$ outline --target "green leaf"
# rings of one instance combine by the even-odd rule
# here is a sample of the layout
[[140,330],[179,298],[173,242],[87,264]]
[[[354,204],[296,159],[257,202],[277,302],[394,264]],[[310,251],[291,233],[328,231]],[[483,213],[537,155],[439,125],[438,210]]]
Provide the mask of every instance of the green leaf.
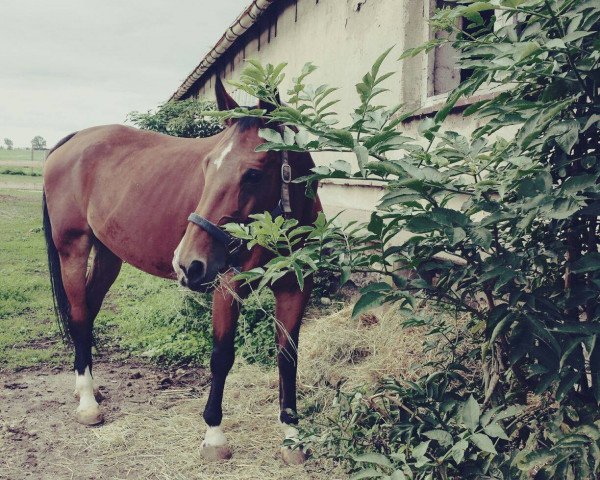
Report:
[[457,464],[461,464],[463,460],[465,452],[468,447],[468,442],[465,440],[461,440],[455,444],[450,451],[452,457]]
[[591,272],[595,271],[600,270],[600,253],[596,252],[589,252],[584,255],[579,259],[572,264],[571,270],[575,273],[582,273]]
[[475,227],[470,230],[469,236],[474,244],[480,246],[485,250],[489,250],[492,240],[492,233],[487,229],[483,227]]
[[369,155],[367,148],[362,145],[357,145],[353,148],[356,155],[359,168],[362,175],[365,176],[366,170],[365,172],[365,167],[368,163]]
[[428,215],[418,215],[409,219],[406,224],[406,229],[414,233],[426,233],[435,230],[441,229],[440,225],[434,221],[430,219]]
[[358,463],[368,463],[378,465],[385,467],[392,467],[391,461],[385,456],[381,454],[372,452],[374,453],[368,453],[360,455],[353,456],[353,460]]
[[374,63],[371,69],[371,74],[373,78],[377,78],[378,73],[381,66],[383,62],[390,52],[394,47],[392,47],[394,46],[390,47],[379,56]]
[[555,456],[556,455],[545,449],[539,449],[541,450],[534,451],[527,454],[518,461],[517,462],[517,467],[521,470],[527,472],[538,471],[540,467],[544,466],[554,459]]
[[568,43],[574,42],[580,39],[593,34],[596,32],[590,31],[575,31],[570,33],[569,33],[565,36],[562,38],[563,42]]
[[363,294],[359,299],[354,306],[352,314],[352,318],[355,318],[359,315],[364,312],[372,309],[381,306],[384,301],[386,296],[384,293],[377,291],[371,291]]
[[494,422],[489,424],[484,427],[484,431],[489,437],[496,438],[500,438],[505,440],[509,440],[509,438],[506,434],[503,428],[498,424],[498,423]]
[[562,400],[565,395],[570,391],[575,384],[581,377],[581,372],[574,371],[570,371],[562,378],[557,389],[556,394],[556,398],[558,401]]
[[524,42],[519,44],[514,45],[514,51],[513,55],[514,59],[518,62],[539,51],[540,51],[540,45],[535,41],[528,42]]
[[423,433],[423,435],[433,440],[435,440],[442,446],[451,446],[453,439],[451,434],[444,430],[438,429],[434,429]]
[[569,120],[559,123],[561,134],[555,137],[556,142],[565,153],[569,154],[574,146],[577,142],[579,138],[579,123],[575,120]]
[[420,444],[413,448],[412,453],[413,458],[417,459],[421,459],[426,456],[425,455],[428,449],[428,447],[430,443],[430,441],[424,441],[426,442],[421,442]]
[[464,403],[462,413],[462,418],[465,425],[469,430],[473,432],[477,428],[479,424],[479,420],[481,413],[480,407],[478,403],[472,395],[470,395],[469,399]]
[[459,227],[454,227],[456,228],[446,229],[446,234],[448,237],[451,246],[454,246],[466,238],[466,233],[463,229]]
[[436,207],[431,211],[430,215],[432,219],[436,222],[441,225],[450,226],[466,226],[469,222],[469,218],[461,212],[456,210],[445,208]]
[[341,160],[337,160],[331,164],[331,168],[335,170],[343,172],[348,175],[352,174],[351,173],[351,166],[349,162],[339,159]]
[[407,480],[407,478],[405,474],[400,470],[396,470],[391,474],[390,479],[391,480]]
[[475,433],[469,437],[470,441],[481,450],[488,453],[496,454],[497,452],[492,441],[487,435],[480,433]]
[[584,174],[576,176],[567,178],[561,187],[561,193],[566,194],[572,194],[577,193],[590,187],[595,186],[598,176],[595,174]]
[[372,468],[367,469],[361,470],[355,473],[350,476],[350,480],[358,480],[374,478],[380,478],[384,476],[384,474]]
[[268,128],[264,129],[259,129],[258,136],[266,140],[267,142],[279,144],[284,143],[281,134],[275,130]]

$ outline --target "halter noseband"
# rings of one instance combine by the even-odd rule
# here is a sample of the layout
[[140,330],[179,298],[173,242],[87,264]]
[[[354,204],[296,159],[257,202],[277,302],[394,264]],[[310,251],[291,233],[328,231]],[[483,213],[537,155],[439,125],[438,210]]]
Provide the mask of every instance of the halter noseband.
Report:
[[[242,239],[236,238],[215,224],[198,214],[194,212],[189,215],[188,220],[203,229],[211,236],[226,247],[229,256],[232,261],[232,266],[239,270],[237,263],[237,257],[245,243]],[[292,179],[292,173],[288,158],[288,151],[281,151],[281,158],[282,162],[281,167],[281,192],[280,199],[275,208],[271,211],[271,215],[275,217],[283,215],[286,219],[290,217],[292,212],[290,198],[290,192],[289,185]]]

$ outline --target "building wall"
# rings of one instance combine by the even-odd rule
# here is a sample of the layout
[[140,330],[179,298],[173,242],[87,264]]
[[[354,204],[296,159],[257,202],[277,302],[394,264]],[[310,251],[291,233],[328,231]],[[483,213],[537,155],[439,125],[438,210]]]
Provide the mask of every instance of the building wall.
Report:
[[[430,33],[428,22],[432,0],[280,0],[249,30],[228,51],[200,80],[190,91],[190,95],[214,98],[214,79],[217,74],[227,80],[238,79],[246,58],[256,59],[265,64],[287,62],[286,75],[280,93],[285,102],[285,93],[306,62],[311,62],[319,67],[308,79],[312,85],[326,83],[340,88],[333,97],[341,100],[335,107],[341,116],[342,123],[349,120],[351,112],[359,104],[355,86],[380,54],[390,47],[395,46],[383,66],[382,71],[397,71],[384,85],[390,90],[377,98],[382,104],[391,105],[403,103],[407,111],[417,111],[413,119],[404,123],[401,128],[409,134],[415,133],[420,118],[435,111],[446,95],[433,95],[434,55],[430,54],[402,61],[396,61],[405,49],[419,45],[429,39]],[[365,188],[364,182],[352,183],[327,182],[322,185],[320,194],[328,215],[344,209],[348,218],[366,219],[384,190],[376,185]],[[448,119],[446,128],[465,133],[472,131],[478,124],[457,114]],[[328,163],[344,156],[339,154],[319,154],[314,156],[317,163]],[[246,105],[255,102],[239,92],[236,99]],[[344,159],[354,160],[352,154]]]

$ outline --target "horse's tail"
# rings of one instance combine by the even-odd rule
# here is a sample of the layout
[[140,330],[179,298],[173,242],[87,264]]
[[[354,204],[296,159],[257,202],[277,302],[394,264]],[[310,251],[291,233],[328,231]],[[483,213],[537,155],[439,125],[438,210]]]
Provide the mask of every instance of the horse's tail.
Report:
[[60,258],[52,236],[52,229],[47,207],[45,191],[43,193],[42,203],[43,205],[43,227],[46,245],[51,287],[52,291],[54,308],[59,329],[63,338],[70,343],[71,339],[69,330],[70,314],[70,305],[65,291],[61,273]]
[[[71,338],[69,326],[70,320],[70,305],[64,287],[62,278],[59,254],[53,239],[52,232],[52,228],[47,206],[45,190],[44,189],[42,198],[43,220],[43,227],[46,245],[51,287],[52,291],[54,308],[57,320],[59,330],[64,340],[71,344]],[[78,132],[74,132],[61,140],[48,152],[46,159],[53,152],[73,137]]]

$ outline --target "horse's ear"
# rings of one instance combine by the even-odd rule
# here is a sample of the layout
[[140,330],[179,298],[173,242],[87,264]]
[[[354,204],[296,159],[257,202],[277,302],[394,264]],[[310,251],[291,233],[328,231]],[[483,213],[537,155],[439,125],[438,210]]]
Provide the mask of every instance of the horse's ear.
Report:
[[278,91],[276,91],[275,96],[276,104],[278,105],[274,105],[261,99],[260,101],[259,99],[259,108],[267,111],[267,113],[270,113],[275,110],[275,108],[281,104],[280,96]]
[[235,101],[227,92],[222,82],[221,78],[217,74],[215,85],[215,90],[217,105],[220,111],[236,109],[238,105]]

